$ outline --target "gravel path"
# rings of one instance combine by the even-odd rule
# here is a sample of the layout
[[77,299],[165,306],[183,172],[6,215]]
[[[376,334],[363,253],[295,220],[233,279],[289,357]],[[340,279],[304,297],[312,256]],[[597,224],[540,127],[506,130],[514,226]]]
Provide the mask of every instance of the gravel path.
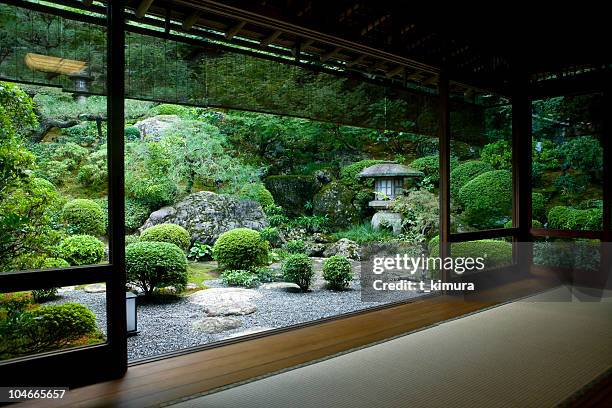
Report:
[[[191,303],[187,297],[164,303],[147,303],[138,305],[138,323],[139,335],[128,338],[128,359],[134,360],[182,349],[272,328],[279,328],[333,316],[353,311],[366,309],[381,304],[362,302],[358,273],[348,289],[343,291],[327,290],[320,274],[320,260],[315,258],[317,272],[311,292],[302,293],[291,288],[254,289],[262,295],[252,299],[257,309],[253,314],[238,317],[242,322],[241,327],[215,334],[204,333],[192,328],[193,322],[206,316],[202,306]],[[96,314],[99,326],[105,333],[106,327],[105,293],[87,293],[82,290],[65,291],[52,303],[77,302],[83,304]],[[395,292],[389,301],[412,298],[422,295],[415,292]],[[204,283],[210,287],[224,287],[219,280],[211,280]],[[354,268],[358,270],[358,262]]]

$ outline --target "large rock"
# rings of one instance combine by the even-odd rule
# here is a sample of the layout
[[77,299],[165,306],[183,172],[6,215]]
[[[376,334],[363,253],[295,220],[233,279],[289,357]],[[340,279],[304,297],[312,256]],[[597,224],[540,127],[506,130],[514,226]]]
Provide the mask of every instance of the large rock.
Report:
[[181,119],[176,115],[158,115],[153,117],[145,119],[134,124],[140,131],[142,140],[147,137],[155,140],[159,140],[160,136],[166,130],[174,126]]
[[350,259],[359,260],[360,258],[360,253],[361,249],[359,245],[355,242],[345,238],[338,241],[329,247],[324,253],[324,257],[329,257],[334,255],[338,255],[343,256]]
[[204,312],[209,316],[218,316],[245,315],[253,313],[257,310],[256,306],[251,301],[260,296],[259,292],[251,289],[239,288],[229,287],[231,288],[212,288],[200,291],[195,293],[189,297],[189,302],[203,306]]
[[333,228],[345,228],[359,221],[359,213],[352,203],[354,196],[350,189],[338,182],[331,182],[324,187],[314,196],[313,203],[313,214],[318,215],[327,216],[329,221],[329,226]]
[[306,204],[312,200],[317,188],[317,183],[314,177],[310,176],[296,175],[277,175],[267,177],[264,182],[266,187],[270,192],[274,198],[276,204],[282,206],[289,216],[298,216],[304,213]]
[[212,245],[223,232],[242,227],[260,230],[268,225],[266,217],[259,203],[249,200],[241,200],[233,196],[218,194],[211,192],[197,192],[190,195],[172,207],[165,207],[152,213],[141,229],[141,231],[151,226],[163,223],[171,223],[180,225],[187,229],[191,235],[192,240]]

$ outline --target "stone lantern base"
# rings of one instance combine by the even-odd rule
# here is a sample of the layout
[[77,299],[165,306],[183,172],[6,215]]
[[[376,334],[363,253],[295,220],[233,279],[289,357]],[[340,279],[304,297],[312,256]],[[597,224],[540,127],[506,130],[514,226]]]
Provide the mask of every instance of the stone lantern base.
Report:
[[398,236],[401,232],[402,228],[402,217],[400,213],[389,211],[382,210],[375,213],[371,221],[372,228],[377,231],[383,227],[392,228],[393,234]]

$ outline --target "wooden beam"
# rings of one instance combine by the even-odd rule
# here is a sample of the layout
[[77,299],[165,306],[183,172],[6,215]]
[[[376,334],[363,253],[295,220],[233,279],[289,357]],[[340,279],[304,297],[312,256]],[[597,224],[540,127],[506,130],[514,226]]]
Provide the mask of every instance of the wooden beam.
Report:
[[320,58],[321,62],[325,62],[337,55],[337,53],[341,51],[342,49],[343,48],[337,47],[332,50],[320,56]]
[[267,47],[279,37],[282,33],[282,32],[277,30],[273,32],[273,33],[261,40],[260,44],[260,48],[265,48]]
[[405,68],[404,66],[400,66],[393,69],[391,71],[387,72],[386,76],[387,78],[391,78],[401,74],[404,72]]
[[192,29],[195,24],[198,20],[200,15],[201,14],[197,11],[187,16],[183,22],[182,26],[184,30],[188,31]]
[[[449,78],[445,71],[441,71],[438,82],[439,112],[439,171],[440,175],[439,186],[439,223],[440,239],[439,243],[440,257],[444,259],[450,255],[450,215],[451,211],[450,204],[450,146],[451,136],[450,113],[449,82]],[[441,278],[444,283],[449,280],[449,275],[447,270],[443,269],[441,272]]]
[[140,18],[144,17],[152,4],[154,0],[142,0],[138,7],[136,11],[136,18]]
[[231,40],[234,36],[238,34],[242,28],[246,25],[246,21],[240,21],[240,22],[229,29],[225,34],[225,36],[227,40]]
[[364,62],[366,58],[366,55],[361,55],[355,59],[351,61],[347,62],[346,66],[349,67],[351,67],[355,65],[358,65]]

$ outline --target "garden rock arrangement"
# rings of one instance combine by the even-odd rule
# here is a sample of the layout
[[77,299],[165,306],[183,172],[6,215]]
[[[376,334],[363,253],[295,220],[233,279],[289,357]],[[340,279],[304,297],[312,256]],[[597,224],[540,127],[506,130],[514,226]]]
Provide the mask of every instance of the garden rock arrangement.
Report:
[[165,207],[152,213],[141,229],[142,230],[161,223],[170,223],[180,225],[189,231],[192,241],[197,241],[207,244],[213,244],[222,233],[237,228],[248,228],[256,230],[260,230],[268,225],[266,217],[259,203],[249,200],[241,200],[236,197],[205,191],[189,194],[186,198],[171,207]]
[[158,116],[151,117],[135,123],[134,126],[139,129],[142,139],[148,137],[154,140],[158,140],[164,131],[173,127],[181,119],[176,115],[156,115]]
[[204,307],[204,312],[209,316],[218,316],[245,315],[253,313],[257,310],[256,306],[252,303],[252,299],[262,296],[257,291],[250,289],[230,287],[231,288],[213,288],[195,293],[188,298],[190,302]]
[[350,259],[356,260],[360,260],[360,253],[361,247],[357,243],[346,238],[342,238],[325,250],[324,255],[325,257],[329,257],[334,255],[338,255],[343,256]]

